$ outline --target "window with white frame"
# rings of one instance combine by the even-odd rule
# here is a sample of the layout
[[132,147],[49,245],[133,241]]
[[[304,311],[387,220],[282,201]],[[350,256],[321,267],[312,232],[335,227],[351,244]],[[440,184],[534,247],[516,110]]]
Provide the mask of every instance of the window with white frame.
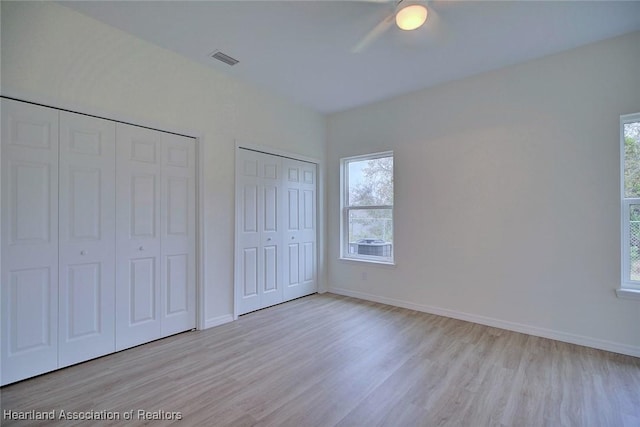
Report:
[[341,257],[345,259],[351,259],[392,264],[394,259],[393,216],[394,192],[394,164],[392,151],[361,156],[350,157],[341,159],[342,210],[341,233]]
[[622,295],[633,295],[640,296],[640,113],[628,115],[622,116],[620,121],[621,151],[621,159],[623,163],[621,180],[622,194],[622,283],[621,287]]

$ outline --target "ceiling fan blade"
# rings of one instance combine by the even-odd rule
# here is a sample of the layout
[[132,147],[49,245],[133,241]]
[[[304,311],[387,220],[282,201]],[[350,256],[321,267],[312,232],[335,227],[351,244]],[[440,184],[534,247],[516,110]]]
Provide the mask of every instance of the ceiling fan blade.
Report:
[[363,51],[372,43],[392,26],[395,18],[395,14],[391,14],[386,18],[378,24],[357,43],[352,50],[352,53],[359,53]]

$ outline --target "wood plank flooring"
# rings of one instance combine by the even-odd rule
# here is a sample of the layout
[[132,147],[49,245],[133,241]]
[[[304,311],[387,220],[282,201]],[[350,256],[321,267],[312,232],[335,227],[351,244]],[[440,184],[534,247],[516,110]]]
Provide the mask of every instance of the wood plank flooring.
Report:
[[2,419],[1,425],[169,425],[175,421],[137,419],[139,409],[167,417],[171,411],[180,411],[182,419],[176,425],[193,426],[614,426],[640,426],[640,359],[346,297],[328,294],[314,295],[243,316],[238,321],[204,331],[188,332],[1,388],[0,392],[2,412],[35,410],[74,413],[109,411],[120,415],[133,410],[133,421],[101,421],[63,420],[40,422]]

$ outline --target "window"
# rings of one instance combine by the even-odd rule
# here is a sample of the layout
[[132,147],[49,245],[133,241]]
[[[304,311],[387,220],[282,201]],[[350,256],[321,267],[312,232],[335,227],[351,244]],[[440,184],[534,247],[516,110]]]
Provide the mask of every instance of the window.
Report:
[[621,158],[623,162],[621,182],[622,192],[622,282],[621,289],[617,291],[619,296],[640,298],[640,113],[622,116],[620,121],[621,127],[620,131],[621,137]]
[[341,233],[341,258],[346,259],[354,259],[366,261],[392,264],[394,259],[393,232],[393,152],[383,152],[369,155],[345,158],[341,160],[342,210]]

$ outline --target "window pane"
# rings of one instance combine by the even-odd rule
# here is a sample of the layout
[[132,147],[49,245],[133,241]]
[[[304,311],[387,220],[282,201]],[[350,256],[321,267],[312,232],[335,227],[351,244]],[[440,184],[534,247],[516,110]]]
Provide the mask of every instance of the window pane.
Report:
[[629,220],[629,254],[630,276],[630,280],[635,281],[640,281],[640,205],[630,205]]
[[385,157],[376,159],[348,161],[348,204],[351,206],[360,206],[393,205],[393,157]]
[[625,123],[623,133],[625,145],[625,159],[624,172],[625,198],[632,198],[640,197],[640,122]]
[[387,257],[392,257],[393,234],[392,213],[392,209],[359,209],[357,210],[349,210],[348,215],[348,222],[349,254],[354,254]]

